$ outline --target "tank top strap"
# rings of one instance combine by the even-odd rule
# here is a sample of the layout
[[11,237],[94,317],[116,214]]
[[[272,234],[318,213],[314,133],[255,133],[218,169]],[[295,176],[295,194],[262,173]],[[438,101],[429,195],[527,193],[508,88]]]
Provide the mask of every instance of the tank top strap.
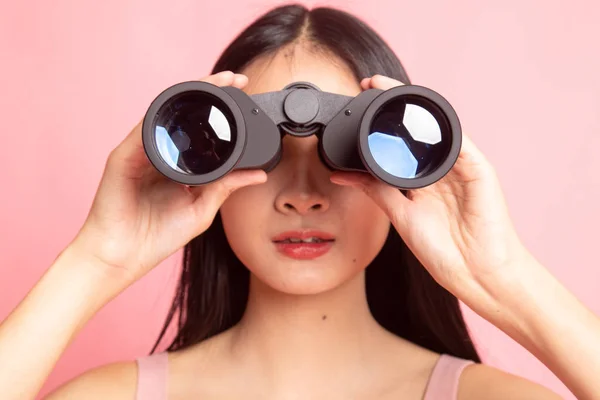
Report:
[[157,353],[137,358],[136,361],[138,369],[138,374],[136,394],[136,400],[167,400],[168,357],[168,353],[166,352]]
[[455,357],[447,354],[442,354],[439,358],[431,373],[427,386],[423,400],[439,400],[443,399],[452,400],[456,400],[457,398],[459,380],[464,368],[474,363],[474,361]]
[[[138,374],[136,394],[136,400],[167,400],[168,362],[168,352],[162,352],[155,354],[137,358]],[[457,396],[459,380],[463,370],[469,365],[474,364],[473,360],[467,360],[451,356],[443,353],[439,358],[431,373],[423,400],[438,400],[443,399],[456,400]]]

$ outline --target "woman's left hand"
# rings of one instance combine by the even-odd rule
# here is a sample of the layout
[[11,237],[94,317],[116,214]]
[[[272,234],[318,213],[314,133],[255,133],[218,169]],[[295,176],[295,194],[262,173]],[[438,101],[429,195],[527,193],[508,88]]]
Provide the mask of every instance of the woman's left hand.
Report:
[[[463,134],[462,148],[456,163],[446,176],[430,186],[408,191],[406,197],[398,190],[378,180],[369,174],[357,172],[337,172],[331,175],[332,182],[360,188],[382,208],[406,244],[438,283],[471,306],[482,303],[482,296],[488,297],[497,291],[489,287],[501,282],[510,282],[521,263],[528,259],[529,254],[520,241],[511,221],[500,185],[493,167],[467,136]],[[360,82],[363,89],[375,88],[386,90],[403,83],[377,74]]]

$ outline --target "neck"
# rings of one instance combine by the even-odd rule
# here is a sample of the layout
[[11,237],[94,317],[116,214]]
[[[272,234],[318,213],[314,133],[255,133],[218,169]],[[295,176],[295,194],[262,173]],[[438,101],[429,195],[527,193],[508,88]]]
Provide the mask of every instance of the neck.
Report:
[[269,379],[266,383],[275,390],[306,390],[313,385],[334,385],[337,378],[348,386],[348,375],[356,372],[357,378],[364,375],[370,361],[376,363],[381,354],[378,350],[384,348],[384,343],[389,343],[391,335],[376,322],[369,310],[364,285],[364,271],[353,279],[333,290],[315,295],[291,295],[275,291],[252,276],[247,307],[243,318],[233,331],[231,338],[231,349],[236,362],[252,366],[252,370]]

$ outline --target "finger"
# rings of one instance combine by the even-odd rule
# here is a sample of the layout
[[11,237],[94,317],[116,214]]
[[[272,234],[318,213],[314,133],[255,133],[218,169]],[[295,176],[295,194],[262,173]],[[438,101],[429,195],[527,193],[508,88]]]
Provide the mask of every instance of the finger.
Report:
[[361,80],[360,85],[362,90],[366,90],[370,88],[370,81],[371,79],[372,78],[368,77]]
[[330,178],[332,182],[341,185],[354,187],[361,190],[366,194],[383,210],[401,235],[403,227],[407,226],[409,212],[412,205],[410,200],[403,195],[399,190],[379,180],[367,173],[355,172],[338,172],[333,172]]
[[150,163],[146,156],[143,145],[142,136],[141,132],[143,121],[139,121],[138,123],[118,146],[112,150],[108,158],[106,168],[109,172],[115,169],[121,175],[134,178],[136,177],[140,178],[150,165]]
[[204,213],[208,212],[211,216],[220,208],[223,203],[233,192],[242,187],[247,186],[254,185],[266,182],[267,178],[267,174],[261,170],[238,170],[230,173],[216,181],[206,185],[189,187],[189,191],[197,197],[194,205],[197,209],[198,213]]
[[217,86],[229,86],[234,82],[235,74],[231,71],[221,71],[221,72],[201,78],[200,81],[210,83]]
[[474,157],[478,159],[484,159],[485,157],[469,136],[462,131],[461,137],[462,135],[461,155],[468,155]]
[[235,74],[232,85],[233,86],[239,89],[243,89],[247,84],[248,82],[248,78],[246,75],[240,74]]
[[480,149],[475,144],[468,135],[463,132],[462,135],[462,142],[458,160],[452,170],[456,171],[464,172],[470,174],[476,171],[490,173],[495,173],[494,167],[492,165]]
[[370,82],[370,87],[376,89],[387,90],[397,86],[401,86],[405,84],[402,82],[386,76],[378,74],[371,77]]

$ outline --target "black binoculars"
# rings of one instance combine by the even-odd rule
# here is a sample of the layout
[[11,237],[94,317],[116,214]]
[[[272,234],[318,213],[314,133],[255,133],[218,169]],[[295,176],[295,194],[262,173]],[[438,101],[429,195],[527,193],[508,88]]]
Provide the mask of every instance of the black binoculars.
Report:
[[284,133],[300,137],[317,134],[320,160],[331,170],[366,171],[382,181],[399,189],[416,189],[432,184],[447,174],[457,160],[462,140],[460,122],[452,106],[440,94],[423,86],[411,85],[398,86],[388,90],[368,89],[354,97],[321,91],[318,87],[308,82],[295,82],[278,91],[249,95],[236,87],[220,87],[201,81],[188,81],[171,86],[158,95],[148,109],[143,122],[142,133],[145,152],[154,167],[169,179],[190,186],[202,185],[216,180],[236,169],[262,169],[268,172],[276,166],[282,155],[281,141]]

